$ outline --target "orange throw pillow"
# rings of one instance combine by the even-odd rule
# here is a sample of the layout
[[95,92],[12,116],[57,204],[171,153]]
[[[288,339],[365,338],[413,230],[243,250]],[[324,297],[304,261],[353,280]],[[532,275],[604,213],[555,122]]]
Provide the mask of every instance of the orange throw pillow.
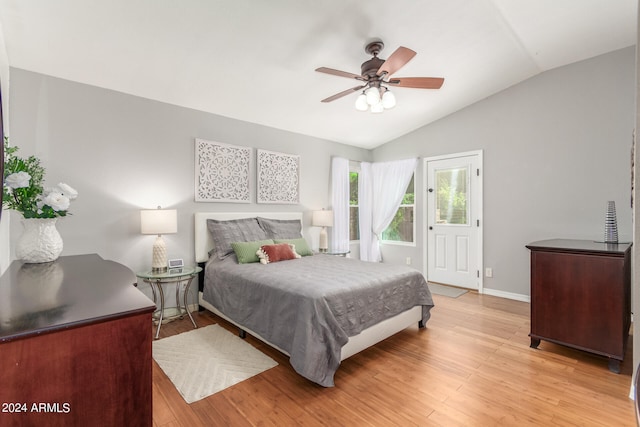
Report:
[[287,243],[281,243],[279,244],[265,245],[261,246],[259,250],[256,253],[262,264],[266,264],[279,261],[295,259],[301,257],[294,251],[294,245]]

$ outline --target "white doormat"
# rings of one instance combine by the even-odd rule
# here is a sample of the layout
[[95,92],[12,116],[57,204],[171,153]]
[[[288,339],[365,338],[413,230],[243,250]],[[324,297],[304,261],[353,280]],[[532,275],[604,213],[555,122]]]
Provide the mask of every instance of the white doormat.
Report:
[[428,286],[432,294],[442,295],[447,297],[456,298],[466,293],[467,290],[451,286],[443,285],[431,282],[428,282]]
[[153,343],[153,357],[176,387],[187,403],[192,403],[222,390],[278,365],[275,361],[258,350],[242,339],[229,332],[220,326],[215,324],[155,341]]

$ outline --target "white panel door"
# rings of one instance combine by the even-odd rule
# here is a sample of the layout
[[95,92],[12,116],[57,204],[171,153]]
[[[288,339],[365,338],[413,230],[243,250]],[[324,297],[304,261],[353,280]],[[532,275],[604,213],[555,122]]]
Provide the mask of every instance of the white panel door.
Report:
[[426,198],[427,222],[426,226],[427,254],[427,277],[429,281],[473,289],[479,289],[481,264],[480,241],[481,233],[479,217],[481,204],[480,157],[479,153],[445,158],[425,159],[426,183]]

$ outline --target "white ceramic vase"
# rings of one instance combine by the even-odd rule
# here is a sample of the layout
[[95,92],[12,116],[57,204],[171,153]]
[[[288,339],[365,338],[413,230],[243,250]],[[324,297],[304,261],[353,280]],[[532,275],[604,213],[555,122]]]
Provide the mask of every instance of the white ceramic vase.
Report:
[[18,239],[16,250],[16,257],[26,263],[44,263],[56,260],[62,251],[63,247],[63,241],[56,227],[57,218],[47,218],[41,219],[37,218],[23,219],[24,232]]

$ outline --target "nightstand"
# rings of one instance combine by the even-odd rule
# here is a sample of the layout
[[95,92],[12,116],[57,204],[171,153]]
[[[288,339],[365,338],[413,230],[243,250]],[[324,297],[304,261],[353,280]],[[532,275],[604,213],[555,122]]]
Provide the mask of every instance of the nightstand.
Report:
[[[189,317],[195,329],[198,328],[188,308],[187,301],[188,292],[192,281],[202,271],[202,267],[181,267],[183,268],[170,269],[166,272],[162,273],[156,273],[149,271],[136,273],[137,277],[150,285],[153,295],[154,302],[157,302],[157,294],[159,294],[160,306],[158,311],[159,315],[155,339],[158,339],[161,326],[164,319],[165,303],[165,298],[163,286],[169,284],[176,284],[176,307],[178,311],[177,315],[172,317],[178,317],[182,318],[185,312]],[[180,287],[185,286],[182,295],[182,303],[180,300]]]

